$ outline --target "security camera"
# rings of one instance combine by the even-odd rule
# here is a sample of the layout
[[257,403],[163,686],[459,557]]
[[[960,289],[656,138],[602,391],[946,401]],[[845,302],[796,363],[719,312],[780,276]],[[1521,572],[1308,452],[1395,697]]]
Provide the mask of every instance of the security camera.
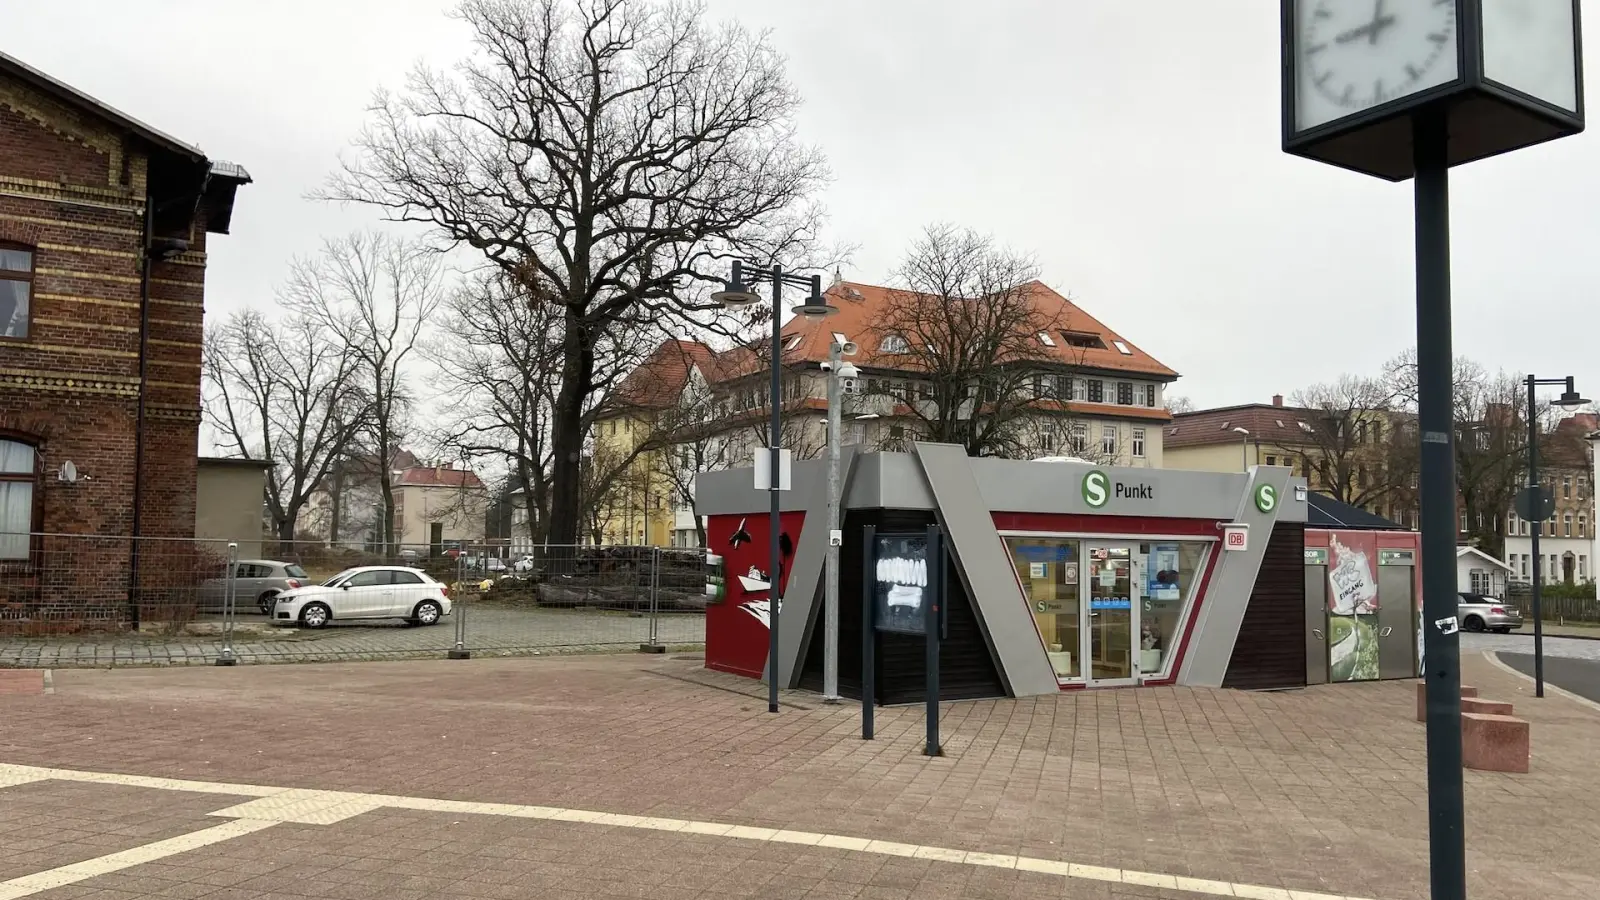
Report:
[[841,365],[838,373],[840,378],[853,380],[859,378],[860,373],[858,368],[851,363],[846,362]]
[[824,373],[831,372],[833,368],[833,365],[831,361],[824,360],[820,364],[820,368]]
[[860,379],[854,375],[848,376],[841,375],[840,379],[840,384],[841,390],[844,394],[853,395],[860,393]]

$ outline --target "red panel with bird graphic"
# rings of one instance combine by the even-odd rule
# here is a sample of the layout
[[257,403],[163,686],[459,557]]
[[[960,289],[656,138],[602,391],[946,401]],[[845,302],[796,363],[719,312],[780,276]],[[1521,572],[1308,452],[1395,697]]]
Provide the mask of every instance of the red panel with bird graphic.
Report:
[[[710,515],[706,531],[710,553],[722,556],[725,586],[723,599],[708,606],[706,621],[706,664],[708,668],[759,679],[765,671],[769,642],[770,604],[769,577],[771,566],[769,514]],[[786,587],[805,512],[795,511],[780,514],[780,588]]]

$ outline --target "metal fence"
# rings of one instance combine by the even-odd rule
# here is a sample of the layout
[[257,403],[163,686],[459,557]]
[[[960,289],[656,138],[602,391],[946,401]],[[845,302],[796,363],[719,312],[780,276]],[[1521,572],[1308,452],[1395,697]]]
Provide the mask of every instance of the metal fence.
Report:
[[[233,542],[29,534],[26,558],[0,559],[0,666],[215,664],[672,649],[703,646],[706,591],[704,551],[648,547],[548,546],[513,558],[501,547],[466,544],[377,548],[298,542]],[[361,607],[351,593],[329,588],[327,624],[285,612],[297,606],[278,597],[285,590],[323,585],[351,568],[394,565],[420,570],[443,587],[449,612],[433,625],[417,624],[414,607]]]

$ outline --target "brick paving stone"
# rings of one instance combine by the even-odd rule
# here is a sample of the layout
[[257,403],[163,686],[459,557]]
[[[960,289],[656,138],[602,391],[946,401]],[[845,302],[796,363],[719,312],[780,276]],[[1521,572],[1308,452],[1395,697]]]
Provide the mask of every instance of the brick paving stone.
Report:
[[[921,708],[880,709],[878,741],[860,742],[856,706],[824,707],[811,694],[786,694],[783,712],[768,715],[759,683],[704,671],[699,661],[669,656],[598,657],[56,672],[55,695],[0,697],[0,762],[321,789],[558,806],[839,834],[1390,900],[1428,897],[1425,749],[1411,682],[1325,686],[1301,691],[1254,693],[1177,688],[1084,692],[1044,698],[947,704],[942,711],[947,757],[923,757]],[[868,854],[652,832],[518,821],[471,868],[495,879],[514,871],[546,876],[544,896],[626,896],[644,877],[611,877],[651,858],[664,868],[660,886],[703,891],[692,896],[772,896],[845,884],[843,896],[985,896],[996,883],[994,871]],[[1554,696],[1538,703],[1517,697],[1517,712],[1533,723],[1533,771],[1528,775],[1465,772],[1470,891],[1475,900],[1600,897],[1589,856],[1600,835],[1594,808],[1600,774],[1589,762],[1600,721],[1595,710]],[[321,830],[288,825],[196,854],[234,854],[304,833],[327,844],[370,819],[405,835],[391,855],[335,863],[323,873],[373,871],[354,888],[391,900],[425,892],[404,886],[459,842],[442,825],[414,836],[419,815],[383,809]],[[1157,888],[1054,880],[1043,897],[1191,897]],[[1520,680],[1468,652],[1464,676],[1493,699],[1516,697]],[[575,842],[599,862],[570,863],[539,848]],[[284,888],[262,881],[238,896],[271,896]],[[595,886],[598,865],[620,886]],[[473,819],[453,828],[502,828]],[[536,830],[574,828],[577,839]],[[401,851],[422,839],[447,843]],[[235,874],[210,872],[215,885]]]
[[206,816],[229,802],[226,796],[189,794],[92,784],[42,781],[0,789],[0,882],[13,878],[125,850],[219,824]]

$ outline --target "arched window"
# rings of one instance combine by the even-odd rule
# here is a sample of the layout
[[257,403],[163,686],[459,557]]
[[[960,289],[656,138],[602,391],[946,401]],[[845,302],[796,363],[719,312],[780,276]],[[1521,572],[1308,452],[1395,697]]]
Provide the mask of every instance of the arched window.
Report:
[[12,339],[21,340],[29,337],[31,318],[31,294],[34,271],[34,254],[31,249],[15,245],[0,244],[0,339]]
[[32,445],[15,440],[0,438],[0,560],[27,560],[30,542],[29,533],[35,530],[36,450]]
[[892,334],[884,337],[880,345],[880,352],[887,354],[904,354],[910,351],[909,343],[905,337],[897,334]]

